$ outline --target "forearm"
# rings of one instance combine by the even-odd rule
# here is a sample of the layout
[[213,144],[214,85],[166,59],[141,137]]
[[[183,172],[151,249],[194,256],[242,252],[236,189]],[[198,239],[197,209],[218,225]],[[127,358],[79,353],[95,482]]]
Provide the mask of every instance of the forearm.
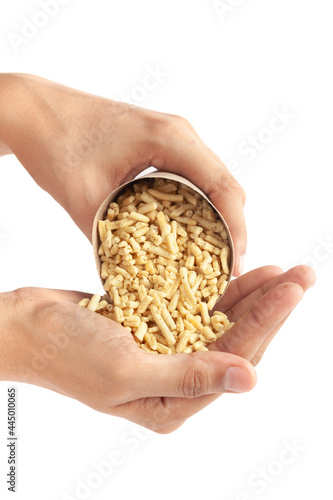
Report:
[[14,153],[18,159],[31,176],[40,187],[51,194],[68,211],[68,197],[64,189],[64,180],[67,176],[63,162],[69,155],[66,138],[71,135],[66,124],[71,113],[70,106],[64,103],[64,87],[52,82],[36,76],[23,74],[0,74],[0,155]]
[[[94,128],[90,123],[97,110],[91,109],[96,107],[101,111],[102,115],[106,113],[110,105],[108,100],[90,95],[33,75],[19,74],[0,74],[0,154],[14,153],[24,167],[41,188],[53,196],[71,215],[76,220],[76,210],[72,208],[73,199],[84,169],[90,177],[94,163],[91,153],[87,156],[85,149],[86,137]],[[87,223],[87,236],[91,231],[91,222],[94,212]],[[101,202],[104,196],[96,199],[96,205]],[[80,196],[84,198],[85,186]],[[90,178],[86,183],[91,187]],[[65,189],[68,184],[71,189]],[[83,207],[79,207],[81,213]],[[80,149],[82,144],[82,153]]]
[[1,149],[5,154],[11,152],[15,154],[34,179],[39,183],[40,173],[42,166],[38,159],[42,157],[47,143],[59,133],[60,126],[55,130],[54,121],[49,118],[55,114],[56,101],[48,99],[44,87],[43,79],[31,75],[7,73],[9,74],[0,74],[0,137]]
[[32,107],[29,98],[25,89],[25,75],[6,73],[0,75],[0,137],[1,151],[5,154],[10,152],[15,154],[20,151],[20,147],[27,137],[33,133],[31,120]]

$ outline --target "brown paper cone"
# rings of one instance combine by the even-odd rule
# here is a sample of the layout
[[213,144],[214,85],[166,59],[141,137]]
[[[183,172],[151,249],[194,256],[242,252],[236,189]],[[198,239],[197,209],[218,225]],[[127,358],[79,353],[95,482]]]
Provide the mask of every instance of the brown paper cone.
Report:
[[[181,176],[172,173],[159,171],[155,171],[139,177],[121,185],[110,194],[103,202],[100,206],[95,216],[93,224],[93,232],[92,237],[93,249],[97,270],[103,285],[105,281],[101,277],[101,262],[100,257],[98,254],[100,243],[98,231],[98,220],[104,220],[110,203],[114,202],[124,189],[144,178],[149,179],[160,178],[173,180],[186,185],[201,195],[210,205],[218,215],[226,230],[228,237],[228,241],[230,249],[230,258],[229,267],[230,271],[228,279],[228,286],[232,275],[234,264],[234,246],[229,229],[223,217],[217,209],[211,202],[207,196],[196,186],[192,182]],[[227,286],[224,292],[224,294],[228,287]],[[217,300],[219,301],[223,295]],[[105,293],[109,296],[108,292]]]

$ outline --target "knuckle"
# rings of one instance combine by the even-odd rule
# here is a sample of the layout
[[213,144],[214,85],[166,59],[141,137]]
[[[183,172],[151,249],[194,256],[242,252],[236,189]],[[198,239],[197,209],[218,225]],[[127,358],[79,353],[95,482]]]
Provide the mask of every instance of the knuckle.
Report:
[[39,297],[39,296],[43,297],[43,289],[34,287],[20,287],[22,288],[14,289],[12,293],[14,298],[18,300],[19,301],[25,299],[29,299],[33,297]]
[[30,315],[34,316],[38,314],[39,311],[43,309],[44,304],[50,302],[45,299],[43,293],[43,289],[39,288],[31,287],[24,287],[13,290],[13,292],[9,292],[8,297],[16,310],[23,311],[23,315],[26,317]]
[[35,320],[39,324],[47,326],[44,321],[50,321],[53,326],[52,318],[58,319],[59,313],[59,304],[46,296],[45,289],[36,287],[22,287],[8,293],[8,297],[16,310],[23,311],[23,316],[27,317],[29,316]]
[[152,401],[150,412],[148,412],[150,419],[150,425],[152,426],[152,430],[158,431],[158,429],[169,424],[170,413],[168,409],[161,402],[159,398],[155,399],[155,397]]
[[60,308],[60,304],[54,301],[45,299],[46,300],[34,300],[29,303],[34,316],[33,315],[34,322],[49,331],[59,331],[60,329],[68,336],[78,336],[80,333],[80,325],[76,323],[73,319],[72,311],[69,309],[67,304],[65,304]]
[[241,199],[243,206],[245,205],[246,201],[246,193],[243,187],[238,184],[239,188],[240,192],[239,190],[239,195]]
[[182,116],[178,115],[171,114],[167,115],[166,115],[170,121],[170,125],[171,123],[174,127],[183,128],[187,129],[185,128],[191,129],[192,127],[190,123],[187,119]]
[[213,197],[216,196],[220,196],[221,192],[226,192],[236,198],[240,198],[244,206],[246,198],[245,190],[243,189],[233,176],[229,173],[220,172],[219,174],[217,171],[216,175],[213,175],[207,182],[205,186],[205,190],[209,196]]
[[249,328],[247,324],[243,323],[244,324],[236,324],[231,330],[227,332],[217,341],[219,346],[220,350],[227,353],[237,355],[240,351],[244,345],[248,338],[249,334]]
[[157,122],[156,124],[158,132],[165,137],[172,138],[177,137],[182,137],[185,139],[190,136],[191,136],[194,131],[190,123],[186,119],[181,116],[175,115],[163,114],[157,118]]
[[264,352],[257,352],[252,359],[251,362],[254,367],[256,367],[259,363],[263,357]]
[[166,114],[160,113],[154,113],[150,115],[149,115],[147,121],[146,119],[146,123],[149,129],[153,132],[158,134],[162,132],[168,127],[169,123],[168,117]]
[[187,398],[195,398],[207,393],[210,383],[209,385],[210,378],[207,367],[203,362],[197,363],[190,367],[186,372],[181,382],[180,391],[181,396]]
[[153,397],[155,398],[145,398],[140,405],[136,405],[135,411],[136,419],[139,419],[140,423],[145,427],[157,433],[164,434],[171,432],[175,429],[175,420],[171,418],[171,415],[169,409],[165,403],[163,402],[163,398]]
[[155,432],[162,434],[168,434],[172,432],[178,428],[184,423],[186,419],[180,410],[181,404],[180,400],[162,397],[160,398],[153,399],[152,405],[152,409],[149,413],[150,417],[149,428]]
[[223,189],[228,191],[235,196],[239,197],[245,204],[245,199],[246,195],[244,190],[237,181],[232,175],[228,175],[221,179],[221,182]]
[[145,119],[145,126],[143,127],[145,140],[152,149],[152,152],[159,157],[161,146],[164,151],[165,148],[169,149],[171,143],[176,145],[179,143],[188,148],[189,154],[195,155],[200,148],[201,142],[197,134],[192,126],[186,119],[181,116],[169,114],[152,112],[146,112]]
[[217,344],[219,348],[220,351],[229,353],[234,354],[237,349],[237,344],[240,342],[237,342],[237,338],[234,334],[233,336],[226,334],[228,335],[223,335],[219,340],[218,338]]
[[249,323],[251,327],[255,327],[255,328],[264,326],[263,325],[264,319],[262,311],[255,305],[252,309],[250,318],[248,323]]
[[17,297],[28,296],[32,295],[33,291],[37,290],[32,287],[22,287],[14,290],[13,291],[13,295],[14,293]]
[[167,114],[146,109],[137,107],[133,110],[134,118],[134,123],[138,124],[139,126],[138,130],[141,135],[141,138],[149,144],[151,143],[153,144],[158,141],[160,137],[164,135],[169,126],[170,121]]
[[179,428],[185,422],[183,421],[179,421],[171,424],[167,424],[158,426],[154,428],[151,428],[150,426],[150,430],[152,430],[157,433],[162,435],[169,434],[173,432]]

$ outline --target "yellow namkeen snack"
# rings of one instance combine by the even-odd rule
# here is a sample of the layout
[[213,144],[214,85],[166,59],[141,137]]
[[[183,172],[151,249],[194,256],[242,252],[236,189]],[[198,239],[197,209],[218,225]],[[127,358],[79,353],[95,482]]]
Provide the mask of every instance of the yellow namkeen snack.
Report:
[[106,295],[102,298],[98,295],[82,300],[79,305],[118,322],[130,331],[139,347],[148,352],[164,354],[185,353],[208,350],[208,344],[215,341],[234,325],[225,314],[215,311],[211,317],[209,313],[226,289],[229,281],[231,252],[226,229],[212,206],[198,193],[185,184],[172,180],[157,178],[139,180],[129,186],[116,200],[109,204],[104,220],[98,220],[99,247],[98,252],[101,263],[101,275]]

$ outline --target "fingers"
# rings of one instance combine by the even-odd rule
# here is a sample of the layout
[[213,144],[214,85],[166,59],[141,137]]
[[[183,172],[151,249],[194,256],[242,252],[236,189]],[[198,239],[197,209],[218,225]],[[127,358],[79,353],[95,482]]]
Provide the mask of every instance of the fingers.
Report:
[[[235,255],[235,264],[233,274],[236,277],[241,275],[243,271],[247,242],[247,235],[245,218],[244,213],[245,195],[243,190],[237,182],[228,171],[222,170],[224,166],[221,161],[221,166],[217,165],[215,170],[207,177],[208,167],[206,172],[206,183],[203,190],[212,202],[218,209],[228,225],[234,245]],[[201,177],[204,172],[201,165]]]
[[249,272],[242,276],[236,279],[231,281],[226,293],[225,294],[218,303],[215,309],[221,311],[227,311],[237,304],[243,299],[262,286],[267,282],[283,273],[283,272],[278,266],[265,266]]
[[[305,293],[314,283],[315,277],[314,271],[310,267],[301,265],[293,268],[284,273],[277,274],[276,276],[260,285],[251,293],[246,296],[243,293],[238,295],[239,299],[243,295],[243,299],[236,302],[231,300],[229,301],[230,307],[223,309],[232,321],[237,321],[252,305],[255,302],[272,288],[280,284],[288,282],[293,282],[297,284],[302,288]],[[251,289],[245,284],[247,275],[241,278],[243,279],[234,280],[237,289],[237,283],[239,281],[238,288],[244,291],[244,288]],[[227,300],[225,305],[228,305]],[[275,275],[273,271],[272,276]]]
[[251,360],[251,364],[254,366],[258,366],[257,365],[261,360],[270,343],[271,343],[275,336],[281,328],[290,315],[292,313],[289,313],[283,320],[276,325],[276,326],[271,332],[264,340],[254,355]]
[[[314,285],[315,281],[315,275],[314,271],[306,266],[298,266],[290,270],[293,272],[288,275],[289,280],[290,282],[292,277],[302,287],[304,292]],[[268,336],[262,343],[252,359],[251,358],[251,363],[255,366],[259,363],[263,356],[267,348],[290,315],[290,312],[272,331]]]
[[304,293],[302,287],[295,283],[284,283],[274,287],[253,304],[251,308],[237,321],[233,328],[211,346],[212,350],[220,349],[218,350],[236,354],[250,360],[254,357],[259,348],[265,340],[274,330],[287,316],[303,297]]
[[133,394],[136,398],[157,396],[170,397],[177,397],[189,399],[196,398],[206,394],[229,392],[246,392],[251,390],[256,382],[256,374],[251,364],[246,360],[228,353],[208,352],[197,353],[193,354],[181,354],[170,356],[164,355],[156,357],[144,353],[146,362],[139,365],[133,364],[136,375],[132,387]]
[[[240,276],[243,272],[244,263],[247,241],[247,233],[244,212],[245,196],[244,192],[237,182],[225,168],[223,164],[218,162],[214,169],[210,169],[208,164],[207,170],[203,170],[201,164],[201,172],[202,182],[204,182],[203,175],[207,174],[203,190],[212,202],[218,209],[223,216],[230,230],[232,238],[234,244],[235,256],[234,276]],[[196,175],[198,175],[200,166],[198,163]]]
[[243,209],[245,202],[245,195],[244,191],[221,160],[203,143],[189,123],[181,117],[170,117],[169,126],[163,127],[160,135],[159,148],[155,157],[152,162],[155,167],[183,175],[203,190],[223,216],[231,232],[235,248],[235,263],[234,276],[241,275],[241,262],[246,250],[247,238],[245,221]]

